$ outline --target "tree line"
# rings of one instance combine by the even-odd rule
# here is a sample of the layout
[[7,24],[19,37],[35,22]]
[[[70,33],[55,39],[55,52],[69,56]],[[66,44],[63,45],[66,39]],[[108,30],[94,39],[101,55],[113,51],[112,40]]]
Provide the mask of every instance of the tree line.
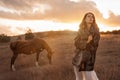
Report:
[[[11,41],[11,36],[9,36],[5,34],[0,34],[0,42],[2,43],[6,43]],[[25,40],[33,39],[35,37],[31,29],[28,29],[26,33],[25,34]],[[20,35],[19,37],[18,35],[18,39],[21,39]]]

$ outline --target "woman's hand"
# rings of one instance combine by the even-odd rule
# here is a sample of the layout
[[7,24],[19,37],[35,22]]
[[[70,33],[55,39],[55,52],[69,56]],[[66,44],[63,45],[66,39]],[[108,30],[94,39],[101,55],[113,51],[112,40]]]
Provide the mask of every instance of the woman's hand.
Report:
[[93,39],[91,34],[88,38],[87,44],[88,43]]

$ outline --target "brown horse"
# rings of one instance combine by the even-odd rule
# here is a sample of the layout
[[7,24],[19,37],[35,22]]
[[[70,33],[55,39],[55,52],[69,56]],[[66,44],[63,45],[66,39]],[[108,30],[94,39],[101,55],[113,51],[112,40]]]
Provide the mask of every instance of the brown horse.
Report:
[[42,39],[38,38],[35,38],[31,40],[23,40],[25,41],[21,40],[20,40],[13,42],[10,43],[10,49],[12,50],[13,54],[12,58],[11,59],[11,63],[10,67],[12,71],[15,71],[14,63],[19,53],[20,54],[25,54],[29,55],[35,53],[36,53],[36,66],[38,66],[38,62],[40,51],[41,53],[44,49],[48,52],[47,56],[49,60],[50,65],[51,63],[51,57],[53,53],[51,49],[47,43],[45,43],[47,42]]

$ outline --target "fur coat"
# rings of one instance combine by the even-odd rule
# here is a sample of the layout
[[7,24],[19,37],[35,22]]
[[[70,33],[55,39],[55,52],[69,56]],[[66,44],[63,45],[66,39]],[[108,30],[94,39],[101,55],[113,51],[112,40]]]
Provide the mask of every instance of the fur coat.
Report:
[[[92,71],[94,69],[94,65],[96,56],[96,50],[97,50],[100,38],[100,36],[99,29],[95,27],[90,27],[90,30],[86,30],[88,29],[84,30],[80,29],[78,32],[77,37],[76,35],[74,44],[76,48],[75,53],[75,55],[73,59],[73,62],[72,62],[74,66],[76,63],[76,62],[80,64],[76,66],[79,67],[79,71]],[[88,38],[91,34],[92,35],[92,39],[88,44],[87,42]],[[83,57],[82,58],[82,59],[79,63],[79,59],[77,58],[80,58],[81,58],[81,57],[79,57],[79,55]],[[82,55],[80,54],[82,53]]]

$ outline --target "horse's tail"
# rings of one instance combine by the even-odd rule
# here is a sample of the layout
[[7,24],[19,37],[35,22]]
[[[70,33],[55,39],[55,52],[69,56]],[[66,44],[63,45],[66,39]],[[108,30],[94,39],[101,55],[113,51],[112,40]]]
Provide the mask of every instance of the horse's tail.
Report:
[[10,48],[12,51],[16,50],[17,42],[11,42],[10,44]]

